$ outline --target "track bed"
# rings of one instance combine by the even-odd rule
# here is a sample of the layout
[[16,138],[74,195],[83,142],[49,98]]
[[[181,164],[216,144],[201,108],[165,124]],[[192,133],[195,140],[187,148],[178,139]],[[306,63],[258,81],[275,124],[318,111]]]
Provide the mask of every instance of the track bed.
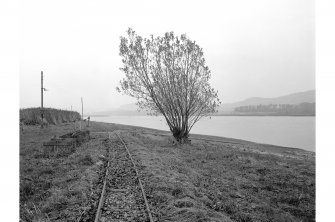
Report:
[[95,222],[101,221],[102,222],[109,222],[144,221],[152,221],[152,219],[144,191],[135,166],[131,156],[125,144],[119,135],[109,133],[109,138],[105,140],[104,144],[107,150],[108,155],[107,158],[108,163],[107,165],[104,186],[102,190],[100,200],[95,219]]
[[109,158],[110,162],[108,169],[107,181],[106,186],[106,191],[103,204],[101,211],[100,221],[148,221],[145,203],[140,188],[135,170],[123,144],[119,139],[115,138],[116,139],[110,139],[108,143],[110,147],[110,154]]

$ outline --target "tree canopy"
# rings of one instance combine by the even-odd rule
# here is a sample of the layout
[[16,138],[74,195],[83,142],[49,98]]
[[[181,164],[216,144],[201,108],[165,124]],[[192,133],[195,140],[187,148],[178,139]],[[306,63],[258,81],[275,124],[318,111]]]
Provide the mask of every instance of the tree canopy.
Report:
[[197,45],[195,41],[191,41],[185,34],[177,36],[172,32],[167,32],[163,37],[155,37],[152,35],[148,38],[143,38],[135,33],[135,31],[129,28],[126,37],[121,37],[120,49],[123,65],[121,69],[125,74],[125,78],[120,82],[120,86],[117,90],[137,99],[137,103],[140,108],[145,110],[154,115],[161,114],[164,116],[168,126],[173,135],[179,142],[187,142],[189,133],[195,123],[203,117],[215,112],[220,103],[217,91],[212,88],[209,83],[211,73],[205,61],[203,50]]

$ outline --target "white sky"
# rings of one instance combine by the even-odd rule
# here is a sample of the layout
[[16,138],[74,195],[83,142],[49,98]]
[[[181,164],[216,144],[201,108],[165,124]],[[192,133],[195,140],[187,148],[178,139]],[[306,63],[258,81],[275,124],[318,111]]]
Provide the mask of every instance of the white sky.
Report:
[[138,34],[148,38],[150,34],[161,35],[167,31],[173,31],[178,35],[185,33],[203,47],[207,63],[212,72],[212,86],[218,90],[222,103],[232,102],[255,96],[272,97],[315,88],[314,0],[270,0],[170,1],[123,1],[90,1],[82,0],[52,1],[43,0],[39,1],[21,1],[20,16],[20,107],[40,107],[40,71],[44,70],[45,86],[48,90],[44,95],[46,107],[65,108],[70,109],[72,104],[74,110],[80,110],[80,97],[84,98],[85,112],[106,110],[135,101],[131,98],[117,93],[115,89],[124,74],[118,69],[122,66],[119,51],[120,36],[125,35],[128,27],[132,27]]

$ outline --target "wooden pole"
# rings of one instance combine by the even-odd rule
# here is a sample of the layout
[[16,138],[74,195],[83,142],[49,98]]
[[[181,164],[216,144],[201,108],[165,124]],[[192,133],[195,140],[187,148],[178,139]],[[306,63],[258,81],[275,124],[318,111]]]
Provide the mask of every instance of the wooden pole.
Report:
[[81,131],[81,126],[83,118],[83,99],[81,98],[82,109],[82,113],[80,121],[80,129]]
[[83,119],[83,99],[81,98],[82,111],[82,121]]
[[43,109],[43,71],[41,71],[41,109]]
[[41,126],[43,129],[43,124],[44,120],[42,119],[44,119],[43,110],[43,89],[44,91],[43,86],[43,71],[41,71],[41,120],[42,118]]

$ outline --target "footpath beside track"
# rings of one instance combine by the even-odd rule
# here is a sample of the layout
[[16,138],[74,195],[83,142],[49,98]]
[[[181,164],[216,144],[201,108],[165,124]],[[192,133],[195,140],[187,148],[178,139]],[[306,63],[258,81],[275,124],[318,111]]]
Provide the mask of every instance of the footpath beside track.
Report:
[[113,133],[114,137],[108,131],[108,138],[105,145],[108,146],[109,151],[108,162],[105,177],[98,207],[95,218],[95,222],[119,221],[148,221],[152,222],[154,221],[152,217],[144,189],[140,178],[132,157],[126,145],[122,139],[117,133]]

